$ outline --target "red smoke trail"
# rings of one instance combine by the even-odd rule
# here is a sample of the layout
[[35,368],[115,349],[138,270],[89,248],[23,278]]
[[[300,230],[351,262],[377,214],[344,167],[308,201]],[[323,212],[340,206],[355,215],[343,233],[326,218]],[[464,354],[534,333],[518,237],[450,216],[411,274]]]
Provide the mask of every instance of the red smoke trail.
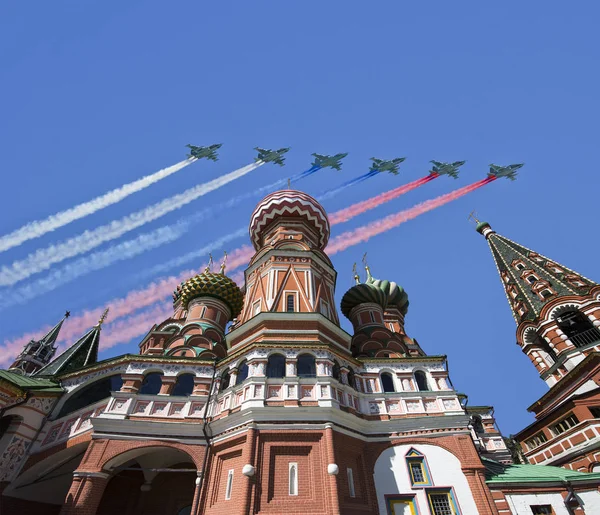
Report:
[[[332,240],[326,250],[330,254],[334,254],[377,235],[479,188],[496,179],[490,177],[418,205],[362,227],[342,234]],[[188,270],[178,275],[160,279],[140,290],[130,292],[126,297],[106,302],[104,306],[110,306],[110,317],[114,320],[132,314],[141,308],[164,300],[175,289],[176,285],[194,275],[198,271]],[[406,192],[421,185],[420,181],[432,180],[435,176],[428,176],[339,211],[331,215],[332,225],[345,221],[402,194],[397,193],[392,197],[392,192]],[[59,341],[69,341],[81,335],[96,323],[105,307],[100,307],[71,318],[63,325]],[[42,329],[5,342],[0,352],[0,363],[7,363],[17,355],[32,338],[38,338],[50,330],[51,325]],[[255,252],[251,246],[243,246],[230,253],[227,270],[232,271],[241,266],[246,266]],[[130,325],[127,334],[138,333],[131,337],[143,335],[153,323],[140,326],[146,318],[145,313],[129,317],[122,322],[124,326]],[[118,335],[110,336],[114,322],[104,327],[101,342],[112,341]],[[119,337],[120,342],[129,341]],[[158,316],[154,321],[162,319]]]
[[388,216],[356,229],[339,235],[331,241],[325,251],[330,255],[340,252],[354,245],[364,242],[377,235],[387,231],[415,218],[420,215],[446,204],[467,194],[495,180],[495,176],[486,178],[433,199],[425,201],[410,208]]
[[378,206],[394,199],[423,185],[440,176],[436,174],[431,174],[399,187],[383,193],[372,198],[358,203],[336,212],[329,216],[330,223],[333,225],[347,221],[354,217]]

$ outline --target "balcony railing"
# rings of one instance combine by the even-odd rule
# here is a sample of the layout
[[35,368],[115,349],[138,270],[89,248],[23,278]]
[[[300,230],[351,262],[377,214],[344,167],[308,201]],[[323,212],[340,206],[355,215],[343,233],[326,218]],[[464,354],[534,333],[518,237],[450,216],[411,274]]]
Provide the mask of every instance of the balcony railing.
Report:
[[600,343],[600,330],[594,327],[575,335],[568,337],[573,343],[576,347],[582,347],[596,343]]

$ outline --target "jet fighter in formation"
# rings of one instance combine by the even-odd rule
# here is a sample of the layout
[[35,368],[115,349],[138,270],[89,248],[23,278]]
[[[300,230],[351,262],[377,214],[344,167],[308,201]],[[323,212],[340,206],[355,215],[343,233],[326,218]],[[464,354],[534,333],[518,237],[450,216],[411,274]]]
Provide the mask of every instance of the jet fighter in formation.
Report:
[[379,173],[388,172],[398,176],[399,165],[407,158],[397,158],[390,160],[384,160],[372,157],[371,160],[373,163],[369,171],[374,172],[381,172]]
[[490,164],[490,170],[487,177],[496,177],[494,178],[506,177],[511,180],[516,180],[517,170],[524,166],[524,162],[520,164],[513,164],[506,166],[502,166],[498,165]]
[[189,158],[193,158],[200,159],[205,158],[210,160],[217,161],[218,160],[217,151],[223,144],[216,144],[204,147],[205,146],[196,146],[189,144],[185,146],[190,148],[190,153],[186,156]]
[[446,174],[456,179],[458,178],[459,168],[464,165],[466,161],[459,161],[451,163],[446,163],[432,160],[430,161],[433,165],[430,175],[442,175]]
[[258,155],[255,159],[255,162],[272,162],[281,166],[284,166],[285,157],[282,156],[290,150],[290,148],[281,148],[277,150],[265,149],[259,147],[255,147],[255,149],[258,153]]
[[342,153],[336,154],[332,156],[313,153],[312,155],[315,159],[311,166],[318,168],[325,168],[329,167],[336,170],[341,171],[341,160],[346,157],[349,153]]

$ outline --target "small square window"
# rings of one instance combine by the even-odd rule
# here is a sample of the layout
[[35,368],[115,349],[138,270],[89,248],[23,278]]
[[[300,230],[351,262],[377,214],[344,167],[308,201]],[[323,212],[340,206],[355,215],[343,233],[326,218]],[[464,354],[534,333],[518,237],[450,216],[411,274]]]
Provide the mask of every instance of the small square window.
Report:
[[253,316],[254,316],[258,315],[261,311],[261,301],[259,300],[253,303]]

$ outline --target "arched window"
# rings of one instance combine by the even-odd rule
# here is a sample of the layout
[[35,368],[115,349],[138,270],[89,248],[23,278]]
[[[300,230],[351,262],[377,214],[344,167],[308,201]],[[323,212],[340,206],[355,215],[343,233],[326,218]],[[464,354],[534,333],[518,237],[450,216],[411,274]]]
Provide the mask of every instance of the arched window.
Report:
[[145,376],[138,394],[156,395],[159,393],[162,385],[162,373],[150,373]]
[[584,314],[577,310],[571,310],[560,314],[557,318],[558,326],[576,347],[582,347],[600,340],[600,330],[594,327],[590,320]]
[[477,415],[474,415],[471,420],[475,433],[480,434],[485,432],[484,426],[483,425],[481,416]]
[[107,398],[111,396],[111,392],[120,390],[123,384],[122,379],[120,375],[113,375],[99,380],[83,387],[72,395],[64,404],[57,418],[60,418],[68,414]]
[[416,371],[414,374],[414,378],[417,386],[418,391],[428,391],[430,390],[426,374],[424,372],[420,371]]
[[295,296],[292,294],[288,294],[286,298],[286,308],[287,312],[294,312],[295,310]]
[[528,277],[527,275],[527,280],[530,284],[534,284],[538,279],[535,275],[529,275]]
[[333,378],[339,381],[341,381],[340,374],[340,366],[339,364],[335,359],[332,368],[332,374]]
[[247,379],[249,370],[248,367],[247,361],[243,361],[238,367],[238,371],[236,379],[236,385],[240,384]]
[[285,377],[285,356],[278,354],[271,354],[268,359],[267,368],[267,377],[272,378],[281,378]]
[[540,294],[543,299],[547,299],[551,297],[553,294],[554,293],[550,290],[546,288],[541,291],[540,290]]
[[289,464],[289,495],[294,496],[298,495],[298,473],[297,469],[298,467],[297,463],[293,462]]
[[391,392],[395,392],[395,388],[393,379],[391,375],[391,374],[387,373],[382,373],[380,377],[383,391],[387,393]]
[[191,395],[194,389],[194,374],[187,373],[179,376],[178,377],[172,392],[171,395],[174,396],[187,396]]
[[230,381],[230,375],[228,371],[224,371],[221,377],[220,390],[221,391],[223,391],[229,387]]
[[352,388],[356,389],[356,384],[354,371],[350,368],[348,374],[348,383]]
[[298,377],[316,377],[316,370],[315,359],[313,355],[309,354],[302,354],[298,356],[297,365],[297,373]]

